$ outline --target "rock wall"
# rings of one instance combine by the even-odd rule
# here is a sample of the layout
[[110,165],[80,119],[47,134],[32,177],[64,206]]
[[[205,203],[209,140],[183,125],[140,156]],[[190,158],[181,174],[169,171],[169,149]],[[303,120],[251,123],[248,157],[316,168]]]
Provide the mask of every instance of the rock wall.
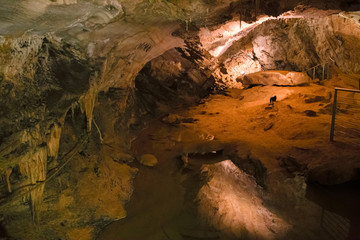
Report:
[[[147,62],[172,48],[182,46],[182,40],[171,36],[176,24],[163,25],[163,28],[151,28],[146,32],[140,24],[128,24],[123,22],[113,24],[91,32],[85,32],[74,39],[52,35],[25,34],[19,38],[10,36],[1,38],[0,52],[1,56],[1,89],[0,144],[0,170],[4,176],[1,187],[2,202],[0,208],[4,209],[0,224],[5,226],[10,235],[19,239],[63,238],[79,239],[78,233],[84,233],[85,239],[89,239],[107,222],[126,217],[125,205],[133,192],[132,182],[137,170],[127,165],[133,158],[128,154],[131,139],[128,133],[131,125],[138,121],[141,115],[135,116],[139,101],[134,97],[135,77]],[[109,101],[113,108],[104,108],[104,96],[110,96]],[[84,142],[83,136],[87,131],[89,136],[88,142]],[[32,227],[32,221],[39,224],[37,229]],[[82,41],[78,39],[91,39],[93,42]],[[91,214],[98,208],[97,214]],[[59,229],[51,233],[50,229]]]
[[337,66],[344,72],[359,73],[359,51],[360,47],[358,39],[360,38],[360,26],[357,24],[338,15],[333,15],[328,17],[317,19],[305,19],[273,20],[259,26],[258,33],[253,39],[253,47],[256,57],[264,69],[290,69],[299,71],[303,71],[318,64],[334,61]]
[[[187,104],[193,104],[199,101],[208,94],[215,81],[210,72],[206,70],[201,69],[199,64],[194,61],[195,58],[190,51],[185,48],[176,48],[168,51],[146,64],[135,79],[135,86],[137,91],[137,95],[148,113],[154,113],[159,112],[161,106],[169,108],[169,109]],[[160,110],[164,111],[165,109]]]
[[1,101],[0,133],[1,151],[1,170],[10,167],[14,167],[20,163],[23,155],[45,145],[47,149],[44,157],[56,157],[64,114],[75,100],[88,88],[88,79],[91,73],[90,63],[83,59],[80,53],[50,36],[25,35],[20,38],[6,39],[2,42],[1,61]]
[[[14,223],[8,219],[22,211],[25,220],[28,212],[32,214],[32,219],[27,219],[29,225],[32,221],[39,224],[41,218],[39,214],[43,206],[45,183],[49,174],[49,163],[51,168],[61,164],[57,159],[61,134],[66,114],[73,102],[88,90],[88,83],[92,70],[91,64],[81,51],[51,35],[24,34],[20,37],[3,37],[1,44],[1,66],[0,70],[1,74],[0,91],[1,96],[0,137],[0,170],[6,175],[8,190],[1,188],[1,208],[4,215],[2,222],[7,222],[9,228]],[[21,236],[21,231],[12,231],[15,233]]]

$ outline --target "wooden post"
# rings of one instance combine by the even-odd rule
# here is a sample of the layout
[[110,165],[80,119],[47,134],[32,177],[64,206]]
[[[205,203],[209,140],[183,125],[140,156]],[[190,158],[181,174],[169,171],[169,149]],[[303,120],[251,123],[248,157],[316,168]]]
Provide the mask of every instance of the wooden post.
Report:
[[323,64],[322,67],[322,82],[324,79],[324,74],[325,68],[325,64]]
[[334,142],[334,137],[335,123],[335,119],[337,107],[336,104],[337,106],[337,93],[338,89],[335,88],[334,98],[333,103],[332,114],[332,118],[330,134],[330,141]]

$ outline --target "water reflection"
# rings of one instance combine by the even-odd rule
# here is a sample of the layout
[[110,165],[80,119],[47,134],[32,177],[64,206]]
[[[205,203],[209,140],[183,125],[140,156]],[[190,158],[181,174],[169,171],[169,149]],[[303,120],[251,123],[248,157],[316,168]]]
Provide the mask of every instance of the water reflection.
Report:
[[360,201],[360,181],[334,186],[323,186],[316,184],[312,184],[308,185],[306,193],[306,198],[315,203],[322,209],[320,220],[319,218],[321,228],[327,233],[330,239],[345,240],[360,240],[360,209],[359,205]]

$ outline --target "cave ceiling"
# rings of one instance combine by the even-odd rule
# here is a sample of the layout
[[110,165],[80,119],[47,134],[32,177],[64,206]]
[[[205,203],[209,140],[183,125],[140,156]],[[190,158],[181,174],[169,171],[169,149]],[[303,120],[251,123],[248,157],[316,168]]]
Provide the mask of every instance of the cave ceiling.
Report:
[[255,14],[265,13],[271,15],[277,15],[283,12],[291,9],[300,4],[326,9],[332,9],[355,10],[359,6],[358,1],[349,0],[335,1],[311,0],[313,1],[298,1],[284,0],[280,1],[266,0],[183,0],[80,0],[44,0],[32,1],[28,0],[22,1],[3,0],[0,9],[0,34],[20,34],[26,31],[41,32],[56,32],[63,35],[69,35],[76,36],[82,32],[86,32],[103,27],[109,24],[120,21],[129,22],[136,22],[140,24],[147,25],[167,21],[179,21],[183,23],[191,22],[195,25],[209,25],[218,24],[229,19],[232,13],[242,13],[244,18],[248,20],[253,19]]

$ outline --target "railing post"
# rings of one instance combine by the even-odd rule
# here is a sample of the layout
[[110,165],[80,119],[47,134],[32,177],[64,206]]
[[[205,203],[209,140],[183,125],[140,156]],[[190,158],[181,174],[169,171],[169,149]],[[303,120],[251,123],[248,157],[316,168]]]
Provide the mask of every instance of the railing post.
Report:
[[327,79],[330,79],[330,73],[331,69],[330,71],[331,67],[330,62],[328,62],[327,65]]
[[242,23],[242,10],[239,11],[240,17],[240,29],[241,31]]
[[315,68],[317,67],[314,67],[313,70],[313,79],[312,80],[316,79],[315,78]]
[[338,89],[335,88],[334,98],[333,103],[332,114],[332,118],[330,134],[330,141],[334,141],[334,137],[335,123],[335,119],[337,107],[336,104],[337,106],[337,93]]

